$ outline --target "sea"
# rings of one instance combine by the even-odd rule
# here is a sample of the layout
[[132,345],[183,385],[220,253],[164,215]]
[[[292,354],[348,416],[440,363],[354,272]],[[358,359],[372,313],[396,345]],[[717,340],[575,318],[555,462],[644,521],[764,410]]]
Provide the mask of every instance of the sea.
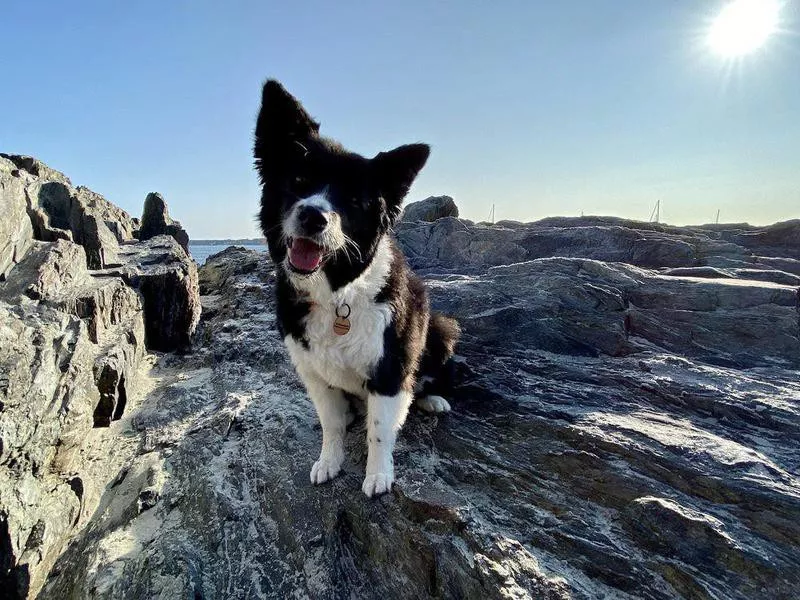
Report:
[[262,242],[247,242],[225,243],[211,243],[199,242],[195,243],[190,241],[189,248],[191,256],[199,266],[204,264],[209,257],[220,252],[226,248],[232,246],[238,246],[261,252],[267,251],[266,245]]

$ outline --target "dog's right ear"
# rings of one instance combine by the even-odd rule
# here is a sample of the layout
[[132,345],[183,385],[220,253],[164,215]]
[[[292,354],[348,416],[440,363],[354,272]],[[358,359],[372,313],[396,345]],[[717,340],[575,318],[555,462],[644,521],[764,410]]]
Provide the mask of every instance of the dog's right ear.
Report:
[[258,169],[263,178],[265,167],[281,160],[293,153],[292,150],[305,147],[304,142],[317,135],[319,130],[319,124],[312,119],[299,102],[276,80],[269,80],[263,85],[261,106],[255,130],[254,158]]

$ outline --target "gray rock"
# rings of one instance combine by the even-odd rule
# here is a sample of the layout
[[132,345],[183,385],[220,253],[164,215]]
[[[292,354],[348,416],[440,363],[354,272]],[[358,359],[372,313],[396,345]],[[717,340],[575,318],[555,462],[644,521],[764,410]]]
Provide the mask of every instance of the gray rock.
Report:
[[[35,597],[68,541],[86,525],[100,501],[110,477],[134,459],[137,445],[129,442],[117,422],[130,421],[129,409],[142,396],[148,382],[142,371],[147,361],[146,342],[154,349],[187,348],[199,316],[196,266],[171,237],[158,237],[143,243],[133,241],[133,221],[122,211],[86,188],[74,188],[65,176],[28,157],[0,157],[0,190],[3,276],[0,280],[0,596],[14,598]],[[143,506],[157,499],[156,485],[141,498]]]
[[791,275],[800,275],[800,260],[794,258],[797,221],[764,228],[746,226],[688,227],[683,228],[608,217],[588,217],[576,218],[554,217],[531,223],[501,221],[494,225],[444,218],[432,223],[402,221],[395,227],[398,240],[413,266],[423,272],[442,272],[483,273],[487,267],[555,256],[593,259],[610,262],[620,262],[653,269],[709,269],[693,271],[692,276],[705,277],[718,276],[769,281],[791,285],[797,284]]
[[119,266],[96,272],[99,277],[119,277],[142,294],[144,304],[147,347],[163,352],[192,350],[191,339],[200,317],[201,307],[199,296],[197,268],[196,264],[171,236],[162,235],[141,242],[124,244],[119,247],[118,254]]
[[2,217],[0,221],[0,280],[4,279],[16,263],[21,260],[33,242],[33,231],[30,219],[26,217],[27,206],[23,183],[16,165],[9,160],[0,155],[0,213]]
[[165,200],[160,194],[151,192],[146,197],[138,234],[139,239],[143,241],[159,235],[170,235],[176,240],[187,254],[189,253],[188,247],[189,239],[188,233],[183,229],[179,222],[175,221],[170,218]]
[[93,474],[85,465],[95,440],[88,434],[97,423],[92,416],[102,401],[104,383],[95,365],[111,361],[129,378],[118,382],[117,395],[131,394],[144,353],[144,322],[140,296],[119,280],[97,280],[88,273],[83,248],[62,240],[57,243],[38,242],[0,286],[0,517],[0,547],[3,555],[0,585],[12,597],[25,597],[36,592],[69,538],[91,515],[83,509],[98,499],[107,482],[105,470]]
[[14,177],[18,180],[9,194],[17,206],[23,202],[29,217],[22,220],[16,212],[12,216],[11,224],[33,230],[33,238],[42,241],[55,241],[59,239],[74,241],[85,248],[88,268],[100,268],[117,263],[116,253],[119,243],[133,240],[134,222],[127,213],[85,187],[73,187],[69,179],[59,172],[30,157],[5,154],[0,158],[6,165],[13,164],[16,168]]
[[[143,459],[134,459],[132,483],[109,488],[103,507],[57,563],[42,598],[95,597],[791,598],[800,583],[800,348],[796,289],[762,282],[669,275],[581,258],[553,258],[491,268],[484,274],[443,274],[429,280],[435,306],[462,319],[464,338],[459,347],[454,408],[445,418],[412,413],[400,436],[395,467],[399,476],[391,495],[372,502],[365,499],[359,488],[366,456],[363,422],[353,423],[348,438],[344,473],[330,484],[315,487],[307,482],[309,469],[319,445],[320,429],[274,328],[273,272],[265,256],[232,247],[209,259],[199,273],[205,299],[215,311],[203,317],[194,357],[170,357],[154,373],[160,383],[134,416]],[[147,459],[156,473],[169,472],[163,486],[134,461]]]
[[458,217],[459,213],[458,208],[452,198],[448,196],[432,196],[420,201],[410,203],[405,206],[401,219],[410,222],[418,221],[433,222],[444,217]]
[[[459,318],[465,332],[456,357],[453,412],[439,418],[411,411],[396,452],[397,481],[391,494],[371,502],[359,491],[366,458],[364,421],[355,421],[348,432],[344,473],[330,484],[313,487],[307,477],[321,438],[316,417],[275,330],[274,273],[266,255],[232,247],[210,258],[199,274],[173,237],[162,235],[138,243],[126,237],[137,223],[115,219],[109,208],[93,242],[84,228],[74,229],[72,211],[103,215],[103,205],[51,174],[52,187],[40,194],[45,166],[20,160],[17,176],[32,202],[27,211],[37,238],[10,267],[0,292],[0,589],[12,597],[69,598],[387,597],[500,598],[793,598],[800,584],[800,342],[796,258],[782,246],[792,243],[793,227],[761,228],[740,225],[681,228],[608,218],[550,219],[536,223],[477,224],[447,216],[433,223],[400,222],[396,233],[416,266],[427,274],[434,306]],[[83,256],[94,248],[111,248],[116,264],[89,271]],[[145,356],[144,339],[151,348],[193,347],[194,354]],[[201,305],[210,308],[194,332]]]

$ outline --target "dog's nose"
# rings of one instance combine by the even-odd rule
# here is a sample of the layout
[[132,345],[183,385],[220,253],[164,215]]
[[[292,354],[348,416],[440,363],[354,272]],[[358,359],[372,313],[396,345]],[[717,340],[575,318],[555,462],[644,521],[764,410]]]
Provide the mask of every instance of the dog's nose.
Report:
[[327,224],[327,218],[320,210],[312,206],[303,206],[299,208],[298,217],[299,222],[306,234],[315,234],[324,230]]

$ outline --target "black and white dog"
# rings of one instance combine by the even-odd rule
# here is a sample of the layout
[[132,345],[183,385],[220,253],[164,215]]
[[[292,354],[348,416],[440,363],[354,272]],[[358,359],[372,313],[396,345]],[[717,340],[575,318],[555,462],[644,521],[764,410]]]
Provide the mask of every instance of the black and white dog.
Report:
[[316,485],[337,476],[344,460],[344,434],[348,421],[348,393],[366,402],[368,458],[362,490],[370,497],[389,491],[394,480],[393,451],[396,438],[413,400],[423,410],[442,413],[451,409],[443,394],[459,329],[455,320],[431,312],[424,284],[413,274],[389,233],[400,213],[402,201],[430,153],[427,144],[405,145],[368,159],[344,149],[339,143],[319,135],[319,125],[279,83],[270,79],[263,87],[262,103],[255,131],[255,162],[262,184],[260,223],[277,270],[277,322],[292,361],[317,410],[322,428],[322,450],[309,475]]

